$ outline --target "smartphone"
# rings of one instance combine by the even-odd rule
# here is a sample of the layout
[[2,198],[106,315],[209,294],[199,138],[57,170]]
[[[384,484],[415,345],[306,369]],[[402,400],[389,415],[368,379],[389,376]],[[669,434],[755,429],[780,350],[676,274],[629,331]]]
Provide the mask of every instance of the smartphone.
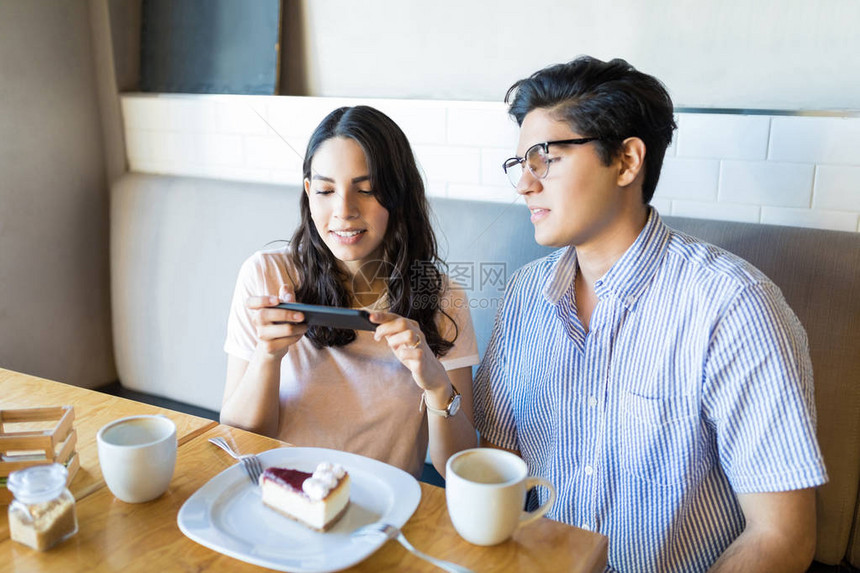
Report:
[[377,325],[369,320],[369,312],[362,310],[290,302],[278,304],[274,307],[303,313],[305,317],[305,324],[314,325],[343,329],[375,331]]

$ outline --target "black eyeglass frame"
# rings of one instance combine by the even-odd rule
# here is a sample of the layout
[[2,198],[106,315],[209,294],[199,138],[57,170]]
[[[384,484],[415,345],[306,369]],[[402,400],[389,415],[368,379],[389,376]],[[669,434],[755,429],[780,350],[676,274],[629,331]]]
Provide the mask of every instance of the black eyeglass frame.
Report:
[[[506,175],[508,175],[508,169],[516,164],[520,165],[525,172],[526,168],[536,179],[544,179],[548,174],[550,161],[547,162],[547,172],[540,178],[525,161],[526,157],[536,148],[542,148],[545,155],[548,155],[548,149],[549,145],[580,145],[601,139],[598,137],[586,137],[584,138],[578,138],[559,140],[548,141],[534,144],[527,149],[523,157],[514,156],[505,160],[502,166]],[[511,181],[512,185],[516,187],[518,183]]]

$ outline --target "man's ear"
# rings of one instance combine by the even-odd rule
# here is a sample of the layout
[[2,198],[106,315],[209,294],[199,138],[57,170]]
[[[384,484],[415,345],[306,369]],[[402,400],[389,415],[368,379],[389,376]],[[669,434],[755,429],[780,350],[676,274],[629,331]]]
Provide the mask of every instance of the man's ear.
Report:
[[644,178],[644,163],[646,151],[646,147],[643,141],[637,137],[629,137],[622,144],[622,148],[619,153],[620,168],[619,168],[617,184],[621,187],[626,187],[633,183],[641,173]]

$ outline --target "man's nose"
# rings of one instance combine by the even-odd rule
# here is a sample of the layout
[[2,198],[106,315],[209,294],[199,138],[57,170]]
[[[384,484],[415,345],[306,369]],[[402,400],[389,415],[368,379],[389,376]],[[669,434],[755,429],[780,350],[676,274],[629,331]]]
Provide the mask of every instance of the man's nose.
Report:
[[533,175],[529,169],[524,169],[520,178],[516,186],[516,192],[521,195],[526,195],[538,191],[540,187],[541,183],[539,179]]

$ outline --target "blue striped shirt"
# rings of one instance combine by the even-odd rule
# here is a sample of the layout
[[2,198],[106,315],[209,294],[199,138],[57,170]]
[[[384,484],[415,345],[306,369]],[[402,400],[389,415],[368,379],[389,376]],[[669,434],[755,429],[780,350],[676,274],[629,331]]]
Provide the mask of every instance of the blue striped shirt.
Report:
[[[501,447],[519,450],[533,474],[545,477],[556,486],[558,498],[548,517],[605,534],[609,540],[609,570],[628,572],[705,572],[743,529],[745,522],[736,494],[790,490],[820,485],[828,480],[816,438],[812,374],[805,331],[775,285],[757,269],[736,256],[666,227],[652,208],[648,222],[632,246],[595,285],[598,300],[587,334],[577,316],[573,284],[577,268],[575,248],[561,249],[516,271],[508,284],[488,348],[475,382],[476,425],[484,438]],[[547,493],[537,490],[542,502]]]

